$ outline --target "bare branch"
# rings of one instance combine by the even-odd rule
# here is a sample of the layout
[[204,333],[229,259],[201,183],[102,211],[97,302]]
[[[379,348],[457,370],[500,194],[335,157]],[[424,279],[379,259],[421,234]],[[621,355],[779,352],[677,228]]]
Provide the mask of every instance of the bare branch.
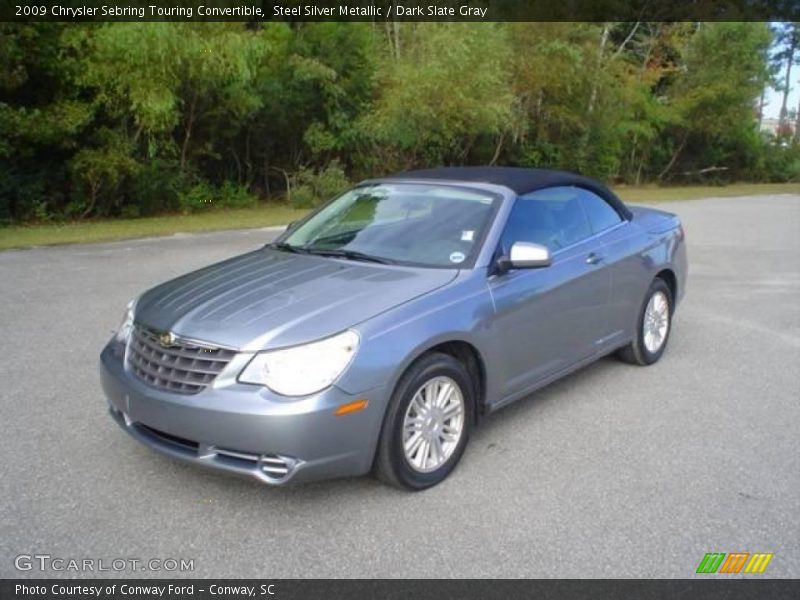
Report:
[[619,46],[610,59],[612,60],[616,59],[621,53],[633,37],[637,31],[640,25],[640,21],[637,21],[626,38]]

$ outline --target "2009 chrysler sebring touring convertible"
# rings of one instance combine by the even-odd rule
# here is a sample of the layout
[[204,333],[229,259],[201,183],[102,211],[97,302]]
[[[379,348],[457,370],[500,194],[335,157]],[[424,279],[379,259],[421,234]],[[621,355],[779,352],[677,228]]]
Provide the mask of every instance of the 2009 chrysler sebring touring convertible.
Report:
[[481,417],[612,351],[631,364],[650,365],[664,353],[675,308],[684,291],[688,268],[683,229],[677,216],[649,208],[628,207],[603,185],[572,173],[520,168],[463,167],[414,171],[361,183],[293,225],[272,244],[156,286],[130,303],[120,328],[101,354],[102,379],[112,416],[125,431],[152,448],[193,463],[250,476],[272,484],[375,472],[384,481],[411,489],[423,489],[442,481],[455,467],[466,447],[470,430]]

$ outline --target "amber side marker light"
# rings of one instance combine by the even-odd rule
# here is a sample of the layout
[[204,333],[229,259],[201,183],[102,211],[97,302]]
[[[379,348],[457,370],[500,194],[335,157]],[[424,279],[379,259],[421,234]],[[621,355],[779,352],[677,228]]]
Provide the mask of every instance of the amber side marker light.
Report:
[[364,410],[368,404],[368,400],[364,399],[359,399],[342,405],[336,408],[334,412],[334,416],[342,416],[350,414]]

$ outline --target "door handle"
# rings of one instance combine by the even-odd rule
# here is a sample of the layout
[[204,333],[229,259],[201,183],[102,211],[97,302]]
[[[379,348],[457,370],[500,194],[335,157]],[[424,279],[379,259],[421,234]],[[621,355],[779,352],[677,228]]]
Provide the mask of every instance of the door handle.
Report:
[[604,257],[593,252],[587,256],[586,260],[586,264],[595,265],[603,261]]

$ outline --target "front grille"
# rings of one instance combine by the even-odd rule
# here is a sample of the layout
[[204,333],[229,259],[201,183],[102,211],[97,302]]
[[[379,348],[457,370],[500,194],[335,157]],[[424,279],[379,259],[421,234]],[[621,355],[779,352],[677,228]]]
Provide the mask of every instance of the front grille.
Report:
[[232,350],[186,342],[181,340],[164,347],[159,341],[159,332],[137,325],[133,329],[128,348],[127,358],[130,369],[139,379],[156,388],[183,394],[195,394],[205,389],[226,366],[236,353]]

